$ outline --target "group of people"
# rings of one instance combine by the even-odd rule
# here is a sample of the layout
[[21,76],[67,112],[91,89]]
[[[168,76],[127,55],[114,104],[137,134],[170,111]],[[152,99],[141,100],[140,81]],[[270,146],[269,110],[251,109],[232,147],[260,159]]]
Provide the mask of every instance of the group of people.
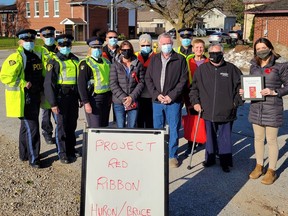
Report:
[[[88,50],[87,56],[81,60],[71,52],[73,36],[68,34],[62,34],[55,38],[54,34],[55,28],[47,26],[39,30],[44,41],[44,46],[35,46],[36,31],[32,29],[26,29],[16,33],[19,40],[19,48],[4,61],[0,75],[1,82],[6,85],[6,109],[8,117],[18,117],[21,121],[19,136],[19,144],[20,160],[29,160],[30,165],[37,168],[41,166],[39,157],[40,145],[39,120],[40,106],[42,110],[42,134],[48,144],[56,143],[59,160],[63,163],[70,163],[82,154],[75,149],[76,142],[75,131],[77,126],[78,108],[84,106],[88,127],[107,127],[109,123],[109,118],[111,106],[113,107],[113,115],[118,128],[151,128],[160,129],[169,126],[169,167],[179,167],[178,153],[179,133],[181,126],[181,111],[184,103],[188,113],[200,112],[205,122],[207,137],[205,159],[202,166],[209,167],[216,164],[216,155],[219,156],[221,168],[225,172],[229,172],[233,165],[231,132],[233,123],[236,119],[237,107],[243,104],[242,96],[244,91],[241,87],[241,71],[234,65],[224,60],[224,53],[223,46],[218,43],[211,43],[208,49],[209,56],[205,56],[205,42],[199,38],[192,41],[193,29],[185,28],[178,31],[180,36],[181,46],[173,50],[173,38],[167,33],[162,33],[158,38],[160,52],[156,53],[152,48],[152,37],[148,34],[142,34],[139,38],[139,52],[135,52],[132,44],[126,40],[118,44],[118,32],[111,30],[106,33],[106,46],[101,37],[93,36],[87,40]],[[276,179],[276,165],[278,154],[277,134],[283,118],[283,102],[282,97],[288,93],[288,69],[287,64],[277,62],[278,55],[269,40],[265,38],[261,38],[254,43],[254,54],[250,74],[265,76],[265,87],[261,92],[265,99],[261,101],[252,101],[249,116],[249,120],[253,125],[255,137],[255,150],[257,163],[255,168],[249,176],[253,179],[259,178],[264,172],[264,141],[266,137],[269,148],[269,168],[261,183],[272,184]],[[186,155],[191,153],[192,141],[188,141]],[[51,115],[56,124],[55,133],[55,138],[52,137],[53,131]]]

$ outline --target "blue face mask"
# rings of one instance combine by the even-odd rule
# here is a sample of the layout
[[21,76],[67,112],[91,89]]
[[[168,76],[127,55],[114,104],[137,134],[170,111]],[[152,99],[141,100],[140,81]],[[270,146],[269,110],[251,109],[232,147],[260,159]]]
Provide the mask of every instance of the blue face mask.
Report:
[[71,48],[66,46],[64,47],[60,47],[60,50],[59,50],[61,54],[66,55],[67,55],[71,52]]
[[93,57],[97,59],[101,57],[102,53],[101,49],[97,48],[93,48],[91,54]]
[[145,47],[141,47],[141,53],[144,54],[149,54],[151,51],[151,46],[143,46]]
[[33,50],[34,46],[34,42],[23,42],[23,48],[28,51],[29,51]]
[[166,44],[161,46],[161,51],[165,54],[169,54],[172,50],[172,44]]
[[115,46],[117,45],[118,41],[118,39],[114,38],[110,38],[109,41],[109,45],[114,47]]
[[183,46],[187,47],[191,45],[191,39],[187,38],[183,38],[181,42]]
[[53,45],[55,41],[54,37],[49,37],[51,38],[45,38],[44,43],[46,44],[44,45],[51,46]]

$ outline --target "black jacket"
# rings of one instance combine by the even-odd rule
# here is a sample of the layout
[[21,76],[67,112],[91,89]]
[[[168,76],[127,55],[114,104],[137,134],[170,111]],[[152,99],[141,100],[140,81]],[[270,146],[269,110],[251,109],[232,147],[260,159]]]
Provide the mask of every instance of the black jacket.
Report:
[[260,126],[280,127],[283,122],[283,101],[282,97],[288,94],[288,63],[277,63],[275,57],[271,55],[271,60],[266,66],[262,68],[261,66],[257,65],[254,59],[251,61],[250,74],[253,75],[264,75],[264,88],[268,88],[275,91],[279,94],[276,96],[266,96],[264,101],[252,101],[250,106],[249,117],[249,121],[253,124],[262,125]]
[[216,67],[209,62],[203,64],[198,67],[194,74],[191,89],[189,95],[191,104],[194,106],[196,104],[200,104],[203,110],[203,118],[210,121],[215,122],[227,122],[232,121],[236,119],[237,106],[244,104],[239,94],[239,90],[241,85],[241,78],[242,72],[234,65],[228,62],[223,61],[221,65]]
[[137,56],[133,56],[131,66],[130,65],[131,71],[128,78],[125,69],[122,63],[121,62],[122,57],[121,57],[111,65],[110,74],[110,86],[112,93],[112,99],[113,103],[120,104],[122,104],[123,100],[124,97],[131,96],[133,101],[137,101],[138,97],[140,97],[142,91],[144,87],[144,70],[143,66],[140,62],[136,57]]
[[160,93],[164,96],[168,95],[171,98],[172,102],[181,102],[182,98],[182,95],[184,87],[187,83],[188,74],[188,70],[185,58],[181,55],[172,50],[171,57],[167,64],[165,74],[165,81],[163,91],[161,91],[160,81],[161,77],[162,62],[161,59],[161,53],[158,53],[152,57],[149,65],[146,72],[145,79],[146,85],[152,97],[152,101],[158,102],[157,96],[158,97]]

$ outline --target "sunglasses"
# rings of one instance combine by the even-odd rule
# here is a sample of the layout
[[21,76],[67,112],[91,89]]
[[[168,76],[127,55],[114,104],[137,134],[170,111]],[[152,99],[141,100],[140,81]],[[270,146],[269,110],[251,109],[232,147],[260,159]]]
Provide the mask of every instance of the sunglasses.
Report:
[[122,52],[124,52],[132,49],[121,49]]
[[152,45],[141,45],[141,47],[150,47]]
[[110,39],[114,38],[115,39],[119,38],[117,37],[107,37]]

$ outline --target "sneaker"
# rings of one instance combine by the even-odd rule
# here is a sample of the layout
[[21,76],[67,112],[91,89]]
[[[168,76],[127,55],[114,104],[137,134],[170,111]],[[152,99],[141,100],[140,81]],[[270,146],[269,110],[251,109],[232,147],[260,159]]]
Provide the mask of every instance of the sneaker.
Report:
[[177,159],[178,158],[172,158],[170,159],[169,160],[169,167],[172,168],[178,168],[179,167],[179,163]]

